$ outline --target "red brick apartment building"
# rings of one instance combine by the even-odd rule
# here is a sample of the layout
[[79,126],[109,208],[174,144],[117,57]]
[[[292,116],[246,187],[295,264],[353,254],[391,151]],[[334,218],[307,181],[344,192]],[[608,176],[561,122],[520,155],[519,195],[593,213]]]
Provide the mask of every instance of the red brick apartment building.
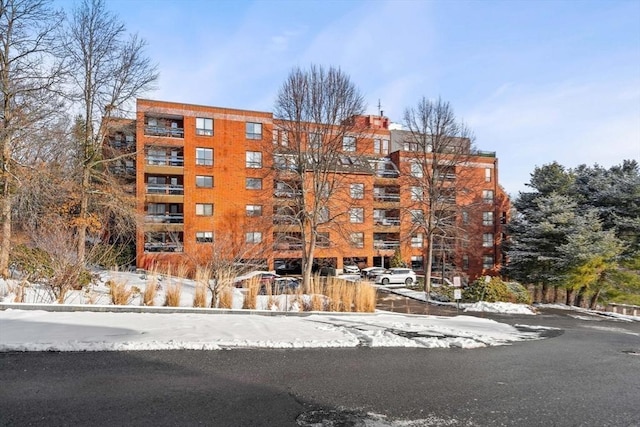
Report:
[[[287,184],[287,158],[273,148],[287,146],[287,134],[271,113],[140,99],[137,103],[137,115],[128,132],[111,138],[111,143],[136,149],[135,164],[122,165],[129,173],[135,168],[136,208],[141,218],[136,237],[136,263],[139,268],[148,268],[155,263],[204,262],[212,257],[224,257],[270,269],[294,263],[301,258],[300,229],[289,220],[293,187]],[[319,235],[315,254],[319,266],[331,266],[341,270],[346,265],[387,266],[396,252],[417,271],[424,270],[427,239],[413,227],[411,205],[416,197],[410,180],[415,150],[403,140],[403,131],[390,129],[389,119],[381,116],[356,117],[362,132],[344,138],[345,164],[352,164],[339,170],[348,184],[343,196],[332,198],[326,209],[345,214]],[[463,191],[453,191],[448,202],[455,211],[455,221],[462,231],[457,239],[434,241],[434,274],[461,275],[471,280],[480,275],[497,271],[503,258],[500,247],[510,202],[498,183],[498,163],[495,153],[472,152],[470,147],[466,161],[449,169],[442,179],[454,182],[464,176],[468,183]]]

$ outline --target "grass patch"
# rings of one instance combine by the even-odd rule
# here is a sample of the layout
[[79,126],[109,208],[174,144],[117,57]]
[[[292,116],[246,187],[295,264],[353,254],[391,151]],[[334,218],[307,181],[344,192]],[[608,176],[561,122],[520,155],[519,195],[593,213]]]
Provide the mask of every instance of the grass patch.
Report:
[[220,292],[218,300],[218,307],[224,309],[231,309],[233,304],[233,288],[231,288],[227,287]]
[[170,307],[179,307],[182,291],[182,283],[178,282],[173,283],[169,283],[166,287],[165,294],[165,301],[164,305]]
[[134,291],[130,288],[123,282],[118,282],[110,280],[106,284],[110,291],[110,297],[112,304],[117,305],[128,305],[131,301]]
[[206,305],[206,291],[207,289],[205,284],[200,282],[196,282],[194,296],[193,307],[200,308],[204,308]]

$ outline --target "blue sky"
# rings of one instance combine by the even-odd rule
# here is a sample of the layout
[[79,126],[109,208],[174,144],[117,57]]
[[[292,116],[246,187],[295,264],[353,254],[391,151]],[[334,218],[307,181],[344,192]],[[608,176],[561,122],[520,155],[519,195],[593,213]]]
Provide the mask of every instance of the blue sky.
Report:
[[159,90],[148,94],[147,98],[271,112],[278,89],[293,66],[316,64],[339,66],[363,92],[371,114],[377,113],[379,99],[385,114],[398,123],[405,108],[416,104],[421,96],[449,101],[458,115],[474,130],[478,149],[498,152],[501,183],[512,196],[525,189],[533,168],[556,161],[568,167],[597,163],[607,167],[631,158],[640,159],[640,1],[532,1],[424,1],[414,0],[368,1],[258,0],[254,1],[146,0],[107,0],[107,7],[122,18],[130,32],[137,32],[148,41],[148,55],[160,66]]

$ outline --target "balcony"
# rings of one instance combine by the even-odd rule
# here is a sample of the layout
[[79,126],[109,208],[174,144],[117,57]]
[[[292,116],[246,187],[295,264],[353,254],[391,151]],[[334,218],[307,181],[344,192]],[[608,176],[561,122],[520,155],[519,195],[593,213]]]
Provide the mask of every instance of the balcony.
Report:
[[149,165],[159,166],[163,166],[184,167],[184,156],[173,156],[157,155],[149,154],[145,156],[146,164]]
[[183,243],[173,243],[151,242],[145,242],[144,248],[145,252],[183,252]]
[[184,195],[184,186],[176,184],[147,184],[146,189],[146,194],[154,194],[175,195]]
[[400,245],[400,241],[396,241],[386,240],[387,241],[379,240],[374,240],[374,247],[375,249],[388,250],[393,250],[397,249]]
[[374,223],[375,225],[388,227],[393,226],[399,226],[400,224],[400,218],[398,217],[386,217],[384,218],[378,218],[374,219]]
[[159,215],[153,214],[145,216],[145,223],[153,223],[176,224],[182,224],[184,221],[184,215],[181,213],[177,214],[165,214]]
[[297,251],[302,249],[303,247],[303,243],[301,242],[278,242],[273,244],[273,249],[277,251]]
[[374,200],[379,202],[392,203],[396,203],[400,201],[400,192],[399,187],[393,186],[395,187],[374,186]]
[[286,189],[276,189],[274,192],[274,197],[281,198],[292,198],[299,197],[302,195],[302,191],[300,190]]
[[144,133],[147,136],[161,137],[178,138],[184,138],[184,119],[180,116],[175,116],[155,117],[145,116]]
[[183,232],[173,232],[151,232],[145,233],[145,237],[144,248],[145,252],[183,252]]

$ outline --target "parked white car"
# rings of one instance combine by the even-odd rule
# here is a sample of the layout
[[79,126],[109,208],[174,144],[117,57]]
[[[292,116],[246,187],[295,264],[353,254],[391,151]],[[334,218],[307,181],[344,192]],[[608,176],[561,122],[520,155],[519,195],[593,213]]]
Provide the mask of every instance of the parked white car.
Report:
[[343,273],[346,274],[360,274],[360,269],[355,265],[344,265],[343,268]]
[[385,286],[392,284],[410,285],[416,281],[417,277],[414,271],[408,268],[392,268],[379,275],[375,279],[375,283]]

